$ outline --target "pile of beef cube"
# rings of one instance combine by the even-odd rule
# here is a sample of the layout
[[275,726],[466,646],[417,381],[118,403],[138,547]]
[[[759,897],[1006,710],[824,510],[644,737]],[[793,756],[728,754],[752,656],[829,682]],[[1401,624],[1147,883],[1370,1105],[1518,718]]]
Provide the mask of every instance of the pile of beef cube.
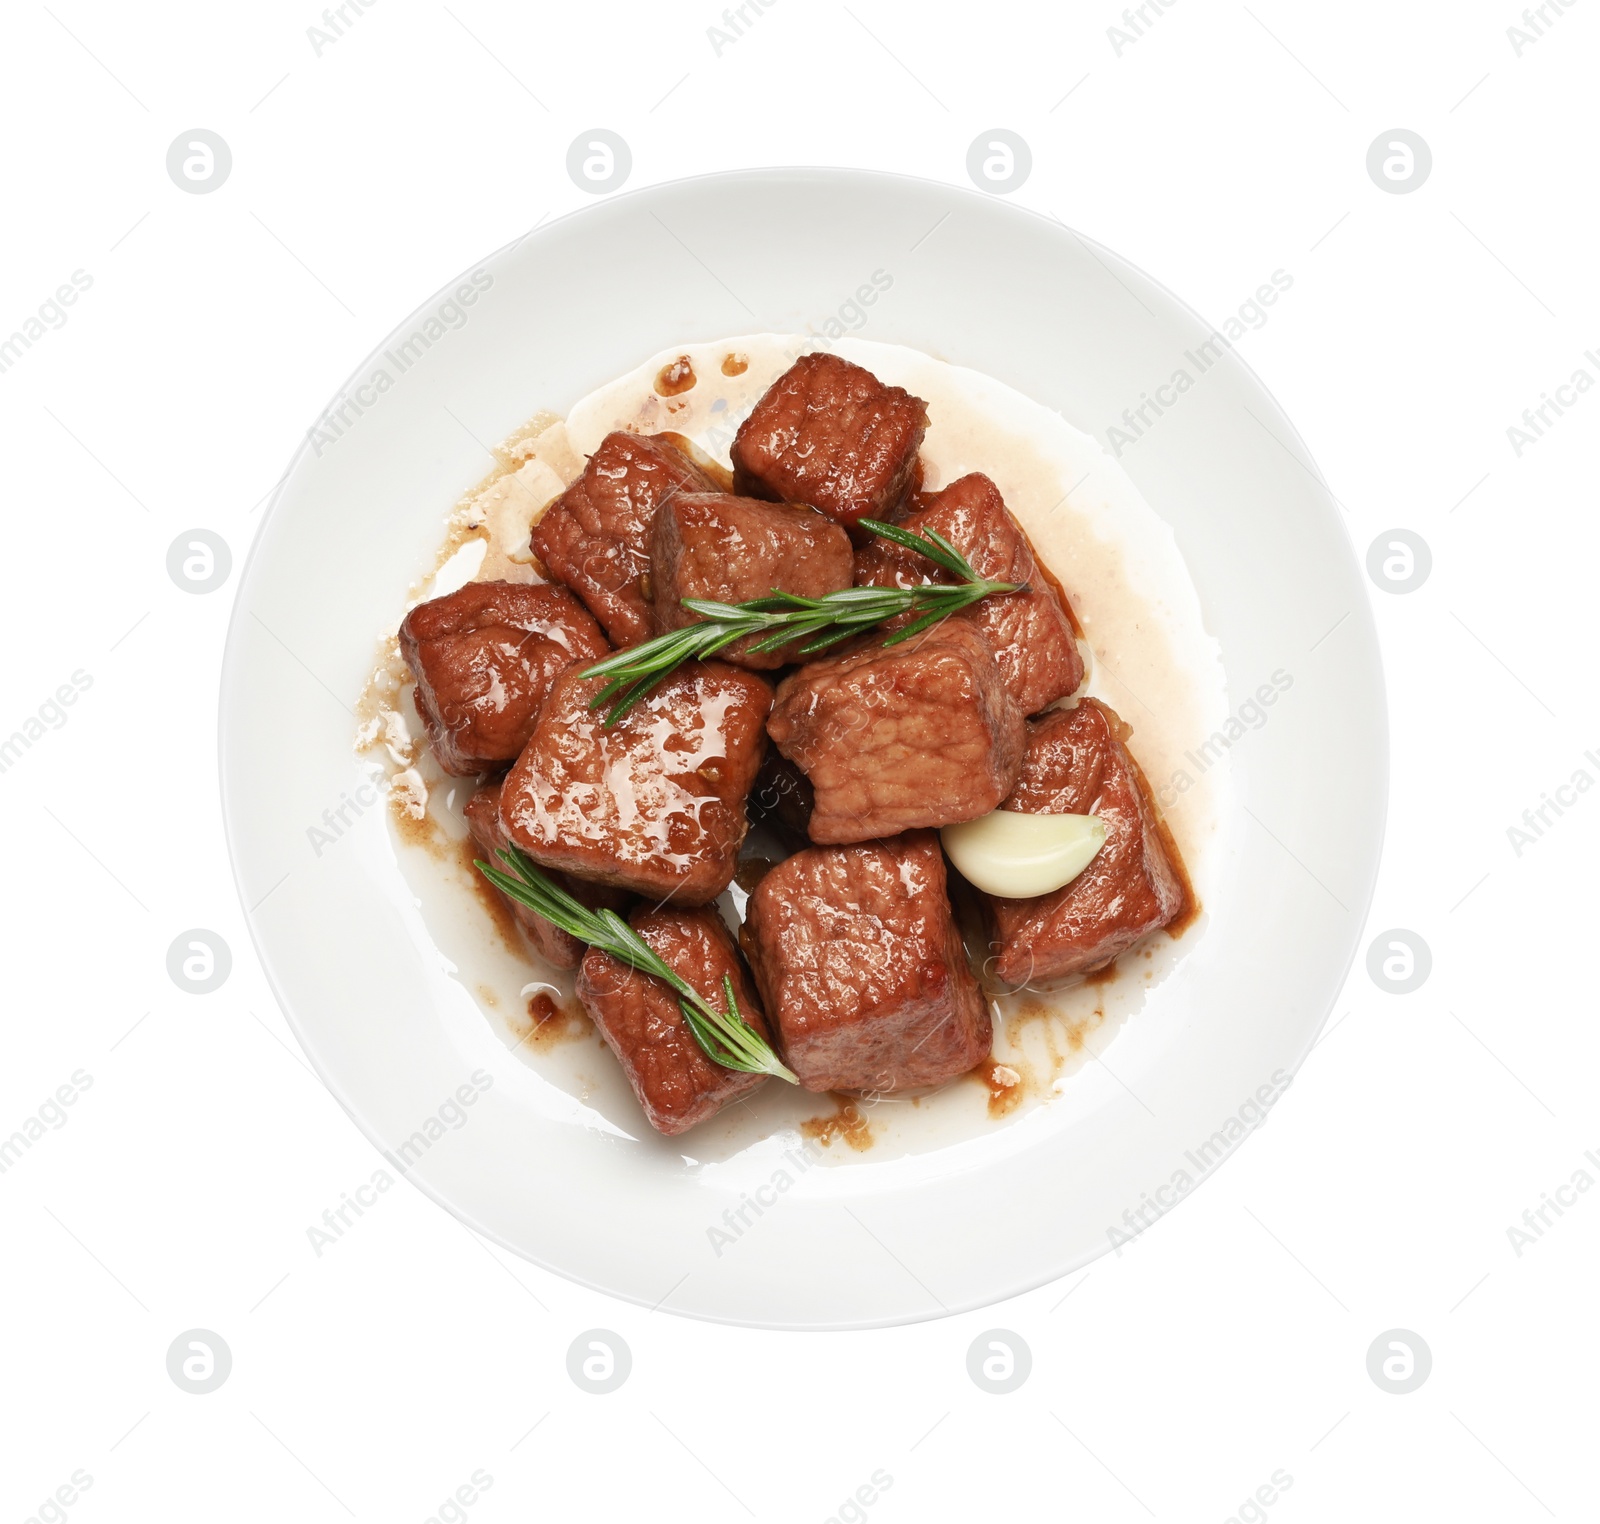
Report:
[[[1098,814],[1109,830],[1105,845],[1081,877],[1056,892],[1018,901],[962,891],[988,930],[987,983],[1018,989],[1096,970],[1183,911],[1187,891],[1115,714],[1093,699],[1062,707],[1085,677],[1072,617],[991,479],[977,472],[925,493],[917,454],[927,426],[925,402],[832,354],[808,353],[774,383],[736,434],[730,494],[667,439],[613,431],[532,530],[532,549],[551,579],[547,584],[476,583],[410,610],[400,633],[433,751],[446,772],[482,780],[465,813],[475,840],[487,855],[511,842],[585,904],[617,910],[680,976],[720,1008],[723,977],[731,978],[740,1008],[810,1091],[874,1095],[937,1086],[978,1066],[991,1051],[989,1003],[968,959],[937,830],[997,809]],[[714,660],[685,662],[611,728],[591,702],[604,682],[581,674],[605,655],[696,619],[681,600],[747,601],[780,590],[815,598],[854,585],[913,586],[945,577],[933,563],[859,527],[864,517],[942,533],[982,575],[1026,585],[1026,592],[991,598],[897,645],[875,631],[807,660],[791,649],[755,655],[735,644]],[[577,994],[624,1068],[650,1124],[667,1135],[685,1131],[765,1081],[715,1064],[696,1043],[669,988],[513,905],[534,947],[549,964],[577,971]],[[736,940],[712,903],[730,886],[751,819],[763,819],[796,849],[755,884]]]

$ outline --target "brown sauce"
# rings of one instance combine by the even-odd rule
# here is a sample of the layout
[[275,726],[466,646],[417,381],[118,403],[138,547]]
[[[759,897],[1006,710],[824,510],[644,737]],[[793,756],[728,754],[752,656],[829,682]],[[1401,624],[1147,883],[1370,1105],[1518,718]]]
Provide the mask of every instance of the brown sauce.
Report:
[[1014,1046],[1018,1045],[1022,1026],[1028,1022],[1044,1021],[1052,1034],[1059,1029],[1065,1039],[1071,1053],[1081,1052],[1088,1036],[1104,1019],[1103,1006],[1097,1008],[1090,1014],[1076,1020],[1066,1020],[1054,1005],[1045,1000],[1033,1000],[1020,1005],[1010,1018],[1007,1025],[1007,1039]]
[[[524,1031],[516,1024],[517,1047],[545,1053],[566,1043],[583,1040],[595,1034],[592,1021],[577,1002],[557,1002],[547,991],[539,990],[527,1000],[528,1029]],[[530,951],[511,907],[475,866],[475,859],[484,854],[470,836],[457,843],[458,859],[472,886],[473,893],[507,949],[526,957]],[[481,1001],[492,1010],[501,1007],[500,993],[480,983],[476,990]]]
[[863,1152],[871,1148],[874,1141],[871,1126],[854,1098],[835,1093],[837,1108],[832,1115],[809,1119],[801,1123],[800,1129],[803,1136],[826,1147],[831,1147],[835,1138],[841,1139],[854,1151]]
[[983,1062],[973,1073],[989,1092],[987,1107],[989,1116],[994,1119],[1005,1116],[1017,1107],[1025,1096],[1027,1088],[1022,1075],[1016,1068],[998,1062],[991,1057]]
[[657,375],[654,384],[655,392],[664,397],[675,397],[691,389],[697,384],[697,378],[688,356],[682,355],[663,367]]
[[426,807],[420,818],[411,812],[401,792],[391,791],[388,800],[397,835],[408,845],[422,849],[437,861],[445,861],[449,859],[451,842]]
[[734,377],[744,374],[749,367],[749,357],[741,353],[731,352],[724,356],[720,366],[723,376]]
[[[1072,1069],[1087,1049],[1089,1038],[1105,1021],[1104,1001],[1088,1014],[1071,1019],[1045,999],[1022,1002],[1005,1020],[1004,1037],[1012,1056],[1001,1066],[1020,1076],[1014,1095],[1004,1083],[1005,1075],[990,1077],[981,1068],[973,1073],[990,1089],[990,1117],[1004,1116],[1026,1096],[1042,1101],[1050,1100],[1061,1077]],[[1046,1049],[1038,1069],[1022,1057],[1030,1029]]]
[[507,948],[515,952],[524,952],[525,948],[514,913],[502,895],[495,889],[475,866],[475,860],[484,856],[482,850],[469,835],[458,844],[459,862],[469,881],[475,896],[494,926],[500,938]]
[[594,1034],[593,1022],[579,1004],[555,1001],[548,992],[540,991],[529,998],[527,1008],[531,1025],[517,1045],[541,1052],[548,1052],[557,1047],[587,1039]]

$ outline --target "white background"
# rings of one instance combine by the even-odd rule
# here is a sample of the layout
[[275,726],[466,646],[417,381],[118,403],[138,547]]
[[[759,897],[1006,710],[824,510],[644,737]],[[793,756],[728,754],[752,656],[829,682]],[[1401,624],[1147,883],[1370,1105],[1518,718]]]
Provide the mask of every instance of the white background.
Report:
[[[0,448],[13,567],[1,605],[0,735],[22,726],[76,670],[93,684],[0,779],[8,845],[2,1137],[82,1069],[93,1083],[0,1179],[0,1521],[29,1519],[78,1470],[93,1482],[47,1520],[428,1520],[478,1470],[493,1483],[443,1518],[829,1519],[877,1471],[893,1482],[846,1519],[1592,1519],[1600,1191],[1581,1195],[1519,1256],[1506,1231],[1600,1153],[1594,1000],[1585,977],[1600,799],[1588,793],[1518,856],[1506,831],[1600,749],[1591,617],[1598,396],[1586,395],[1519,459],[1505,431],[1600,348],[1593,271],[1597,8],[1546,9],[1548,37],[1515,49],[1513,0],[1343,5],[1176,0],[1118,53],[1114,4],[984,6],[942,25],[911,3],[779,0],[718,54],[710,4],[520,7],[498,0],[378,0],[317,54],[312,4],[60,3],[6,8],[0,337],[82,269],[94,284],[0,380]],[[404,1183],[319,1258],[306,1231],[382,1162],[303,1063],[257,968],[226,863],[216,789],[214,704],[228,605],[265,499],[308,425],[367,350],[428,293],[528,226],[588,203],[564,167],[574,137],[603,125],[632,145],[631,187],[704,171],[769,164],[855,164],[965,183],[968,144],[999,125],[1029,141],[1034,169],[1014,199],[1110,244],[1220,323],[1280,268],[1295,284],[1239,348],[1294,418],[1344,507],[1357,553],[1395,526],[1428,541],[1433,574],[1404,597],[1375,590],[1395,743],[1389,838],[1368,934],[1409,927],[1432,947],[1432,976],[1410,996],[1381,993],[1359,959],[1322,1041],[1265,1129],[1204,1189],[1119,1257],[987,1312],[871,1334],[792,1336],[706,1326],[612,1302],[492,1250]],[[218,931],[235,954],[230,980],[206,997],[174,988],[165,950],[188,927]],[[184,195],[165,172],[168,144],[197,125],[226,138],[234,169],[214,194]],[[166,574],[168,544],[198,526],[228,541],[235,573],[216,594],[186,594]],[[572,1339],[599,1326],[627,1340],[634,1370],[614,1395],[581,1392],[565,1372]],[[1395,126],[1421,133],[1435,161],[1422,189],[1386,195],[1366,173],[1368,145]],[[167,1346],[193,1327],[222,1335],[234,1369],[212,1395],[182,1392],[166,1373]],[[967,1376],[967,1346],[994,1327],[1027,1342],[1033,1374],[1013,1395],[989,1395]],[[1381,1390],[1365,1367],[1375,1337],[1409,1328],[1432,1349],[1431,1377],[1409,1396]],[[1239,1510],[1278,1471],[1274,1502]]]

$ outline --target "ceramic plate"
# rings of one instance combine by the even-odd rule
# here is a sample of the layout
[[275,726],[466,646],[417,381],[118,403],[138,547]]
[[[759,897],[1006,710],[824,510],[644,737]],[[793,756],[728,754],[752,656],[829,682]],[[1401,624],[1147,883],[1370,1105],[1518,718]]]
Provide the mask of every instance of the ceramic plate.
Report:
[[[1191,310],[1107,249],[995,198],[916,180],[856,172],[796,170],[710,176],[618,196],[535,231],[428,300],[356,372],[312,430],[270,507],[243,576],[225,655],[220,731],[224,812],[237,881],[262,963],[309,1058],[356,1122],[416,1184],[478,1231],[540,1265],[634,1302],[698,1317],[769,1327],[855,1327],[939,1316],[996,1301],[1070,1272],[1180,1203],[1241,1146],[1284,1092],[1324,1021],[1350,966],[1378,866],[1386,792],[1385,690],[1365,588],[1338,508],[1289,422],[1251,373]],[[1173,398],[1117,461],[1175,537],[1226,680],[1226,766],[1203,921],[1114,1041],[1025,1116],[903,1151],[820,1150],[788,1126],[730,1147],[661,1139],[561,1084],[495,1027],[425,914],[400,843],[353,750],[353,707],[412,583],[432,566],[444,513],[488,468],[484,449],[543,408],[556,413],[661,349],[750,332],[820,333],[876,270],[893,275],[863,334],[993,376],[1097,439],[1151,394]],[[1264,721],[1254,695],[1278,672],[1293,680]]]

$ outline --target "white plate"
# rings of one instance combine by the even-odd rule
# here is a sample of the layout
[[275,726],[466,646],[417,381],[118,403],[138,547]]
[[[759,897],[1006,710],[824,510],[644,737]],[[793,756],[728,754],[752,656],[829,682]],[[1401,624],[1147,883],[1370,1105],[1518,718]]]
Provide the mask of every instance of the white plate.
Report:
[[[1206,926],[1112,1050],[1116,1065],[1086,1064],[1057,1101],[948,1147],[818,1168],[785,1136],[713,1156],[605,1121],[508,1049],[436,948],[400,868],[382,808],[362,804],[350,711],[405,589],[430,565],[445,510],[489,463],[461,425],[494,442],[542,407],[557,411],[660,348],[732,333],[818,329],[876,269],[893,272],[893,295],[872,308],[870,335],[991,374],[1097,436],[1204,343],[1209,327],[1145,275],[1061,226],[975,192],[858,172],[795,170],[713,176],[616,197],[540,230],[481,263],[492,281],[413,364],[397,364],[398,347],[460,284],[428,300],[350,379],[340,435],[302,448],[266,517],[242,581],[224,662],[220,730],[224,812],[237,880],[261,959],[306,1053],[359,1126],[397,1160],[419,1186],[479,1231],[548,1268],[635,1302],[709,1319],[773,1327],[867,1327],[971,1309],[1068,1273],[1180,1200],[1238,1148],[1309,1050],[1349,969],[1377,870],[1386,797],[1385,692],[1366,591],[1338,510],[1291,426],[1246,366],[1226,352],[1120,461],[1172,528],[1221,651],[1234,711],[1280,668],[1294,687],[1229,755],[1230,779]],[[344,807],[338,841],[314,850],[309,832]],[[357,391],[381,367],[393,384]]]

